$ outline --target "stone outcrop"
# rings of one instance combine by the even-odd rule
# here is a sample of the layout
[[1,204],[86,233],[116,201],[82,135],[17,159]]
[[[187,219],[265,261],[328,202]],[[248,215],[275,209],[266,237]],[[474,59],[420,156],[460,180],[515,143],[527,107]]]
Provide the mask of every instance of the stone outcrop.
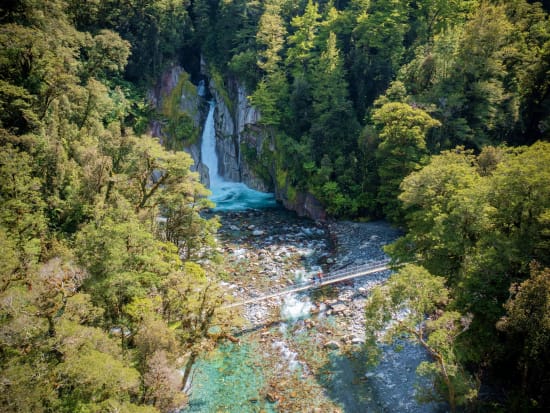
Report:
[[298,193],[291,199],[287,198],[285,188],[277,188],[274,178],[267,182],[256,174],[252,165],[248,165],[246,161],[240,152],[242,144],[253,150],[259,157],[265,149],[274,150],[271,142],[265,143],[269,136],[258,123],[261,118],[261,113],[251,105],[245,87],[233,79],[228,79],[222,89],[211,80],[210,85],[210,90],[216,101],[215,123],[218,144],[217,149],[220,160],[219,169],[220,175],[229,180],[243,182],[251,188],[265,192],[274,191],[278,200],[282,202],[285,208],[296,211],[300,216],[306,216],[316,220],[323,220],[327,218],[326,212],[318,200],[310,193]]
[[[186,73],[180,65],[174,65],[163,73],[156,85],[149,91],[147,97],[152,106],[160,113],[164,112],[166,101],[175,93],[181,94],[177,98],[177,110],[185,114],[190,117],[195,128],[200,129],[204,119],[204,109],[202,99],[198,94],[197,90],[189,81],[187,87],[181,88],[181,92],[176,90],[181,80],[181,76]],[[148,133],[152,136],[158,138],[162,143],[165,141],[166,135],[164,128],[166,121],[165,119],[151,121]],[[194,161],[193,170],[198,170],[201,175],[203,175],[200,166],[200,141],[185,148],[185,151],[189,153]]]
[[[208,83],[209,91],[216,103],[214,118],[216,134],[216,150],[219,160],[218,171],[221,176],[230,181],[242,182],[254,189],[264,192],[275,192],[277,198],[288,209],[296,211],[300,216],[306,216],[316,220],[326,220],[326,212],[317,199],[310,193],[297,193],[291,199],[287,196],[285,188],[278,188],[272,171],[266,171],[262,177],[258,176],[253,165],[249,165],[240,150],[244,145],[259,158],[264,150],[274,150],[272,142],[264,142],[269,138],[264,128],[259,124],[261,113],[251,105],[246,88],[234,78],[224,79],[224,84],[218,85],[211,77]],[[176,93],[181,93],[177,100],[179,110],[190,116],[195,126],[202,131],[207,112],[206,98],[199,95],[196,87],[177,88],[183,75],[187,76],[182,67],[175,65],[163,73],[157,84],[149,93],[148,98],[155,108],[161,113],[165,108],[165,102]],[[208,172],[201,162],[200,141],[184,149],[192,156],[195,163],[193,169],[199,172],[202,182],[208,183]],[[160,138],[161,142],[165,141],[166,122],[156,119],[150,126],[150,135]],[[202,63],[202,72],[207,76],[206,64]]]
[[313,195],[309,193],[298,192],[293,200],[288,199],[283,196],[279,197],[282,201],[285,208],[296,211],[299,216],[303,216],[311,218],[315,220],[324,221],[328,218],[325,210],[318,200]]
[[219,167],[219,174],[228,180],[243,182],[254,189],[264,191],[268,189],[263,181],[257,178],[243,160],[240,153],[241,142],[245,143],[251,147],[262,148],[261,131],[255,126],[261,117],[258,110],[252,106],[248,100],[245,88],[235,80],[228,80],[225,85],[216,85],[215,81],[211,80],[209,85],[211,93],[216,100],[215,123],[218,156],[220,160]]

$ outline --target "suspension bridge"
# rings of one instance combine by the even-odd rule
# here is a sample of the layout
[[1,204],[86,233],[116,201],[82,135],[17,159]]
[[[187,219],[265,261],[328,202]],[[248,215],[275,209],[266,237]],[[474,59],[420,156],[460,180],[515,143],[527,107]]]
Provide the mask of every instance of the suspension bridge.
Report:
[[315,272],[311,274],[314,278],[308,282],[293,285],[281,290],[274,292],[265,294],[242,301],[236,302],[224,306],[221,308],[230,308],[242,306],[263,301],[293,293],[301,292],[322,287],[328,285],[384,271],[389,270],[389,260],[385,260],[365,265],[351,267],[323,274],[320,279]]

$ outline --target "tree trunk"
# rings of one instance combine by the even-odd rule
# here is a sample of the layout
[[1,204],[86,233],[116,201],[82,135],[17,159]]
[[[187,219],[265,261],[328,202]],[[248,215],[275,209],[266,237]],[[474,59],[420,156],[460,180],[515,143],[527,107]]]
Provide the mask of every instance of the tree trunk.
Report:
[[195,350],[193,350],[185,366],[185,367],[182,379],[182,390],[185,390],[186,387],[191,374],[192,369],[198,355],[198,352]]

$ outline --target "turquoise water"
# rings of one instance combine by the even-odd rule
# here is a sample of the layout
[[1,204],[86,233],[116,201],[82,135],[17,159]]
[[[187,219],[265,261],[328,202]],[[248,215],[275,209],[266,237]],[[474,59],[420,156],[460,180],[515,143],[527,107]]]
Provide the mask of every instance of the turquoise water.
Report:
[[201,155],[202,163],[207,166],[209,177],[209,188],[213,194],[208,198],[217,204],[213,211],[240,211],[253,208],[254,209],[268,208],[278,206],[273,193],[265,193],[254,190],[250,188],[243,183],[226,181],[218,172],[218,158],[216,149],[217,144],[215,126],[214,115],[216,105],[214,101],[211,101],[209,111],[204,126],[201,147]]
[[278,206],[273,193],[265,193],[254,190],[242,183],[222,181],[217,181],[212,183],[211,188],[212,194],[209,199],[216,203],[216,207],[212,210],[221,212],[230,211],[240,211],[253,208],[253,209],[272,208]]
[[255,345],[229,343],[221,346],[207,359],[198,360],[195,366],[189,406],[180,413],[214,413],[218,412],[239,413],[256,413],[260,412],[275,413],[274,405],[265,400],[265,390],[266,382],[259,363],[260,359],[258,350]]

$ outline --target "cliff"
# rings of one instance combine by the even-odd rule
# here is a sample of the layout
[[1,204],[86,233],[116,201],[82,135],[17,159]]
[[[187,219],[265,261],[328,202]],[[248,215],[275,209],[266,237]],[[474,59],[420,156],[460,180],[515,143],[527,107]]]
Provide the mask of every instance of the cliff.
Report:
[[[216,138],[216,151],[219,160],[218,171],[221,176],[230,181],[242,182],[254,189],[264,192],[274,192],[277,198],[288,209],[296,211],[300,216],[306,216],[318,220],[326,220],[326,212],[317,199],[311,194],[297,191],[288,184],[285,172],[278,171],[274,157],[275,145],[268,131],[260,124],[261,114],[250,102],[245,87],[236,79],[223,77],[216,73],[207,73],[203,64],[204,75],[208,76],[208,89],[216,104],[214,115]],[[152,122],[151,133],[166,142],[174,130],[178,132],[178,125],[172,124],[183,121],[191,121],[199,137],[206,115],[206,99],[200,96],[196,86],[192,85],[187,75],[180,66],[175,66],[163,74],[159,82],[150,93],[150,100],[160,113],[164,115],[163,120]],[[200,138],[183,147],[193,158],[202,182],[208,183],[208,170],[201,162],[200,149]]]
[[160,116],[151,122],[148,133],[152,136],[158,138],[162,144],[170,149],[187,151],[194,160],[193,170],[199,171],[201,178],[208,174],[201,169],[200,158],[200,131],[204,118],[205,110],[204,99],[199,96],[197,87],[190,81],[189,76],[180,65],[174,65],[163,73],[157,83],[148,93],[148,100]]

